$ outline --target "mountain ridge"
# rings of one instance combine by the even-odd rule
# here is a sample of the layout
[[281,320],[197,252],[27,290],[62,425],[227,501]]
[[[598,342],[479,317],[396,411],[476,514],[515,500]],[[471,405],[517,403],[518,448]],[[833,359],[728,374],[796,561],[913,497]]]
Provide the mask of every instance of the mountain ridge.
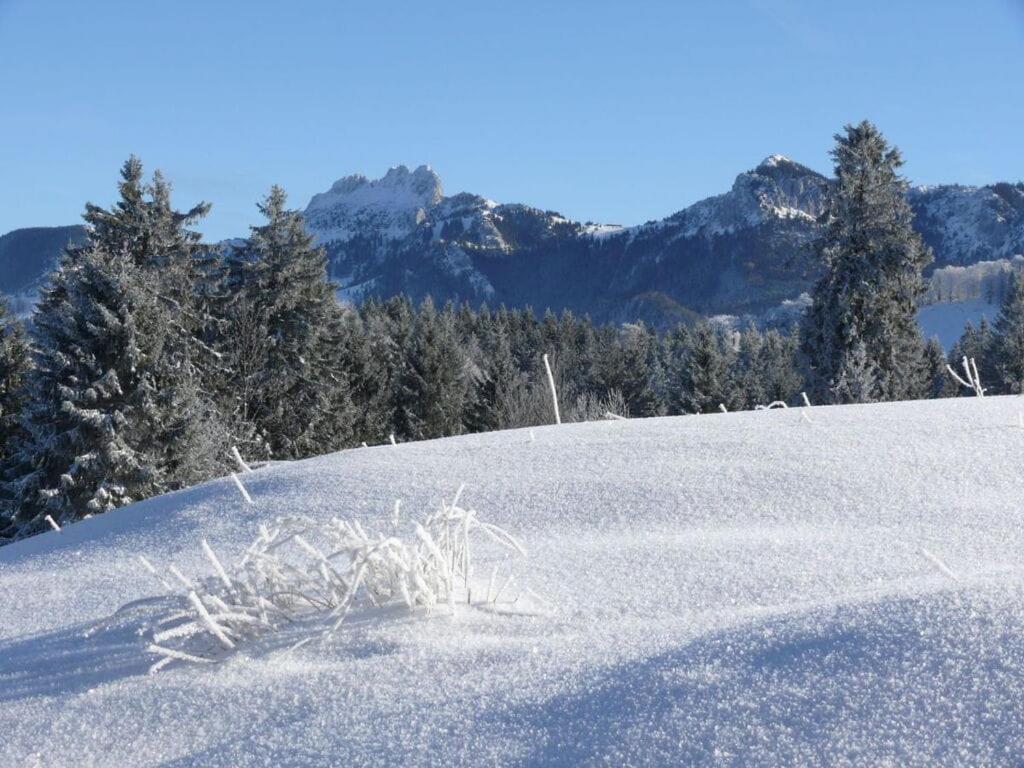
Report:
[[[422,298],[570,310],[610,321],[642,319],[660,326],[699,314],[761,314],[809,289],[822,268],[810,245],[818,235],[833,180],[783,155],[772,154],[751,169],[738,174],[728,190],[693,203],[661,219],[631,226],[576,221],[556,212],[520,203],[501,203],[468,191],[446,196],[440,175],[428,165],[391,167],[380,179],[350,173],[312,197],[304,211],[308,228],[327,253],[330,277],[339,284],[339,296],[352,301],[403,293]],[[910,187],[907,195],[916,215],[915,226],[936,255],[934,268],[1007,258],[1024,251],[1024,184],[1000,182],[982,187],[956,184]],[[0,290],[13,293],[30,289],[52,265],[60,248],[27,234],[36,230],[16,230],[0,239]],[[51,230],[59,235],[82,237],[82,227]],[[20,243],[19,248],[1,247],[4,241]]]

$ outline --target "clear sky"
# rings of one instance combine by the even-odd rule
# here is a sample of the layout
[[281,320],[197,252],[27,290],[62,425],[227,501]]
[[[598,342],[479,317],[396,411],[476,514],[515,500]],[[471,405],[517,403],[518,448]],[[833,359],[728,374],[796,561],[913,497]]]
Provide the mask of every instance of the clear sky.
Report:
[[204,198],[215,205],[203,229],[212,239],[242,234],[257,219],[254,204],[273,182],[286,187],[296,208],[349,172],[379,177],[392,165],[429,163],[440,173],[447,193],[471,191],[505,202],[524,202],[581,219],[630,224],[661,217],[730,186],[736,174],[777,152],[826,172],[832,136],[846,122],[870,118],[905,152],[907,175],[916,183],[1024,180],[1024,0],[927,0],[668,2],[577,0],[494,2],[299,1],[0,0],[0,233],[22,226],[76,223],[86,200],[104,204],[113,200],[117,169],[130,152],[172,178],[180,208]]

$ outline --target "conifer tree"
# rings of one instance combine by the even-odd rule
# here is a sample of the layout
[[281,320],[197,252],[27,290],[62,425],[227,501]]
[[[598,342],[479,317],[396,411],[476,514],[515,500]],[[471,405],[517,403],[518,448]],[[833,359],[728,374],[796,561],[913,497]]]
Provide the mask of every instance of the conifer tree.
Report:
[[446,312],[438,313],[429,297],[422,304],[418,313],[402,379],[399,383],[399,392],[401,435],[407,439],[418,440],[461,434],[468,387],[464,369],[465,359],[457,341],[452,313]]
[[736,370],[733,378],[737,391],[735,400],[740,407],[751,409],[760,404],[765,404],[766,400],[763,372],[761,368],[761,352],[764,342],[761,334],[751,323],[740,335],[738,352],[735,361]]
[[229,379],[224,387],[235,427],[245,437],[245,425],[251,426],[251,440],[263,442],[272,457],[298,458],[334,450],[350,442],[355,418],[342,353],[343,315],[326,276],[325,255],[305,229],[301,213],[287,209],[285,192],[276,185],[258,207],[267,222],[253,228],[245,245],[233,254],[226,279],[231,295],[222,312],[219,347],[228,360]]
[[935,337],[927,342],[925,350],[925,368],[927,372],[929,383],[926,396],[931,399],[955,396],[957,385],[949,374],[947,368],[947,358],[940,343]]
[[1004,298],[999,315],[995,323],[993,345],[993,357],[1001,391],[1010,394],[1024,394],[1024,285],[1018,272],[1012,276]]
[[466,417],[466,429],[471,432],[482,432],[511,427],[510,417],[514,403],[521,397],[525,384],[522,374],[516,366],[506,334],[502,329],[497,329],[481,376],[476,383],[473,398]]
[[23,327],[19,321],[11,315],[10,306],[6,298],[0,298],[0,466],[8,460],[15,444],[22,437],[21,420],[23,410],[30,395],[25,386],[27,377],[31,367],[30,351]]
[[805,388],[797,363],[797,331],[784,335],[774,328],[764,334],[758,362],[760,383],[763,390],[764,404],[768,404],[776,401],[789,402]]
[[619,393],[624,399],[629,415],[636,417],[656,416],[664,410],[659,386],[663,386],[660,362],[657,356],[657,340],[653,333],[642,323],[624,325],[616,336],[603,346],[602,353],[596,361],[593,379],[598,393],[605,397],[614,391]]
[[191,312],[167,292],[163,277],[171,261],[185,261],[198,237],[181,231],[206,210],[204,205],[180,215],[169,208],[169,198],[153,185],[143,185],[141,163],[133,156],[123,166],[119,200],[110,210],[89,204],[86,209],[87,241],[83,246],[68,249],[43,292],[33,320],[36,337],[35,364],[27,384],[33,396],[21,421],[22,432],[4,469],[4,513],[10,523],[8,531],[19,535],[39,529],[45,514],[64,522],[204,479],[216,468],[221,446],[190,362],[192,340],[183,318]]
[[719,410],[720,405],[729,406],[731,401],[729,387],[730,351],[723,343],[720,335],[709,323],[701,323],[685,336],[681,348],[677,354],[670,383],[670,391],[680,413],[709,413]]
[[913,213],[905,197],[907,182],[897,173],[903,162],[898,149],[890,147],[876,127],[865,121],[837,135],[833,156],[838,184],[829,203],[828,226],[819,245],[826,272],[815,287],[812,304],[805,317],[802,343],[815,395],[842,403],[855,396],[859,401],[892,400],[920,396],[927,384],[923,361],[924,346],[916,319],[917,302],[926,288],[920,272],[931,260],[931,254],[912,227]]
[[[948,358],[948,364],[959,372],[961,368],[963,359],[973,360],[978,372],[982,385],[988,394],[998,394],[1000,377],[999,370],[996,361],[996,334],[984,316],[976,327],[969,321],[961,337],[951,349]],[[957,387],[957,393],[966,396],[968,392]]]

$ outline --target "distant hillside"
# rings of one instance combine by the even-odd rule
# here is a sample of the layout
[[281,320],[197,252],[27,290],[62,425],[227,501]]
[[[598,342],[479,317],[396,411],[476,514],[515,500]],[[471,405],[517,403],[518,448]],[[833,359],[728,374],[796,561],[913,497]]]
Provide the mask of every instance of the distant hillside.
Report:
[[[428,166],[391,168],[380,180],[358,175],[346,176],[312,198],[304,213],[308,227],[328,252],[330,275],[339,285],[341,297],[352,301],[405,293],[417,299],[430,295],[437,299],[590,313],[597,321],[645,321],[662,327],[703,315],[763,315],[810,288],[821,269],[812,248],[833,183],[829,178],[780,155],[771,155],[751,170],[739,174],[728,191],[698,202],[663,219],[632,227],[572,221],[557,213],[519,204],[502,204],[473,193],[445,195],[439,175]],[[912,188],[907,195],[916,215],[915,226],[935,252],[935,268],[1009,258],[1024,251],[1024,184],[1000,183],[981,187],[950,185]],[[82,227],[18,230],[0,239],[0,291],[22,292],[39,281],[69,237],[81,237]]]
[[[752,170],[739,174],[728,192],[700,201],[662,220],[628,228],[571,221],[556,213],[516,204],[500,204],[476,194],[444,195],[439,175],[425,165],[411,171],[401,165],[375,181],[360,175],[346,177],[312,199],[305,213],[308,226],[328,251],[332,274],[350,300],[400,293],[438,298],[586,312],[602,320],[642,319],[660,325],[695,314],[761,314],[809,289],[821,269],[810,246],[817,235],[833,181],[781,155],[771,155]],[[935,252],[937,266],[1002,258],[1024,251],[1024,184],[998,184],[984,187],[948,186],[913,188],[909,194],[920,233]]]
[[53,227],[37,227],[14,230],[0,237],[0,290],[8,294],[16,294],[33,290],[44,276],[55,266],[59,254],[69,242],[83,242],[85,232],[84,227],[80,225]]

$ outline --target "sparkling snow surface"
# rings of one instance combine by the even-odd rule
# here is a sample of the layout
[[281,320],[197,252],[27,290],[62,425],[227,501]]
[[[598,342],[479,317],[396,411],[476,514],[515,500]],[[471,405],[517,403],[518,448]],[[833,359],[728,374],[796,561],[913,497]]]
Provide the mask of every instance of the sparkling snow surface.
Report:
[[[299,463],[275,465],[243,477],[256,503],[247,507],[229,479],[153,500],[0,549],[0,764],[7,766],[492,765],[496,764],[827,765],[1020,765],[1024,759],[1024,430],[1024,399],[1007,397],[829,408],[800,409],[574,425],[526,430],[348,451]],[[218,666],[170,666],[152,677],[138,626],[155,611],[160,587],[135,561],[143,553],[159,568],[174,562],[188,574],[211,573],[198,544],[204,535],[224,560],[231,560],[254,538],[258,521],[289,513],[356,517],[377,529],[386,525],[397,497],[406,513],[428,512],[465,482],[463,501],[519,537],[530,551],[519,579],[558,606],[552,617],[499,616],[466,606],[452,617],[393,612],[355,615],[331,647],[308,645],[288,654],[294,633],[261,639]]]

